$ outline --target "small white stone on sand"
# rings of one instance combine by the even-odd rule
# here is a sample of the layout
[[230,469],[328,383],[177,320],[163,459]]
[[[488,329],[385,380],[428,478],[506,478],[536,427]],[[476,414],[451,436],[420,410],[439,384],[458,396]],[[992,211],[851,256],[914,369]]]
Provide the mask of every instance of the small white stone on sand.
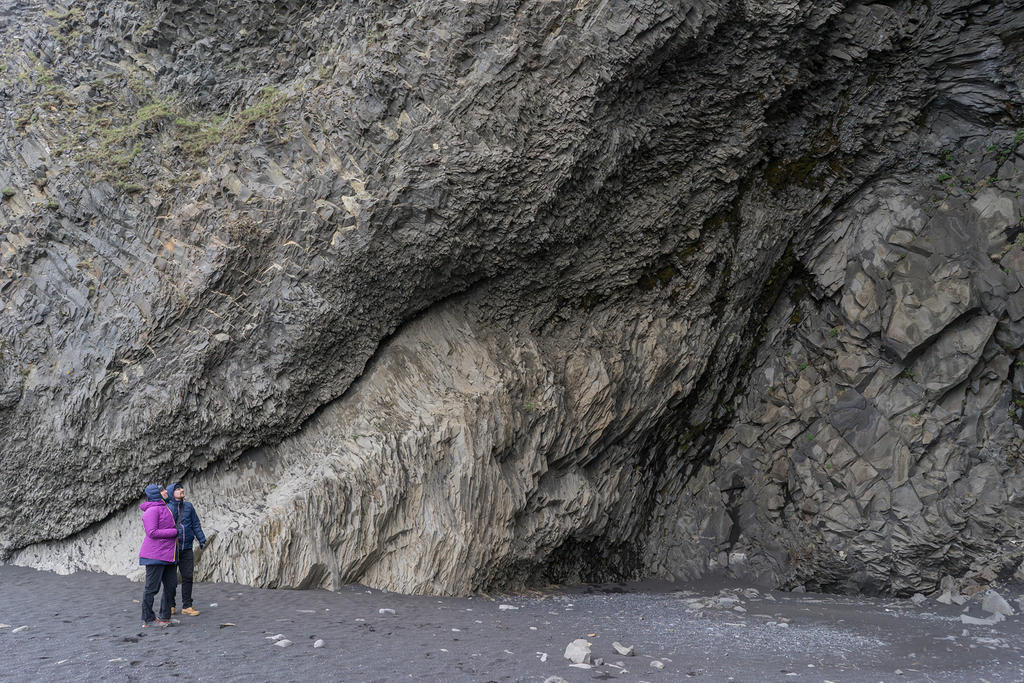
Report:
[[365,622],[365,619],[363,618],[355,618],[354,621],[359,622]]
[[301,609],[296,611],[299,613],[311,614],[316,613],[316,610],[311,610]]
[[564,679],[557,676],[551,676],[545,679],[543,683],[569,683]]
[[911,602],[916,605],[921,605],[927,600],[926,596],[920,593],[915,593],[911,598]]
[[111,663],[124,662],[128,660],[119,657],[117,658],[108,659],[108,663]]
[[6,629],[12,627],[8,624],[0,623],[0,629]]
[[59,661],[55,663],[59,665],[67,663],[72,660],[68,659],[64,659]]
[[209,607],[214,608],[218,607],[218,603],[211,603],[210,602]]
[[318,639],[314,642],[313,647],[316,648],[323,648],[325,645],[325,641],[321,639]]
[[992,614],[1001,614],[1007,616],[1014,616],[1015,612],[1006,600],[995,590],[990,589],[985,592],[981,607],[983,610]]
[[285,639],[275,641],[274,645],[283,648],[288,647],[292,645],[292,641]]
[[276,634],[276,635],[265,637],[265,639],[273,641],[278,641],[285,638],[285,634]]
[[462,630],[458,628],[451,628],[451,631],[454,632],[459,632]]
[[650,662],[650,666],[656,669],[660,670],[664,669],[664,663],[658,660],[653,660]]
[[506,604],[503,604],[499,605],[499,610],[517,610],[520,608],[519,607],[511,605]]
[[395,615],[396,613],[395,609],[389,608],[381,608],[377,611],[382,615]]
[[620,643],[616,641],[611,644],[613,648],[619,655],[626,656],[633,656],[634,652],[633,646],[625,646]]
[[26,625],[24,625],[19,627],[12,629],[11,633],[19,633],[27,630],[30,628]]
[[536,626],[530,626],[529,629],[530,630],[534,631],[538,630]]
[[992,626],[1006,619],[1002,613],[996,613],[987,618],[976,618],[965,614],[961,614],[960,617],[962,623],[967,625]]
[[574,663],[589,663],[591,660],[591,643],[583,639],[576,639],[567,645],[564,652],[564,658]]
[[536,654],[538,655],[541,662],[546,662],[548,656],[546,652],[537,652]]
[[592,665],[585,663],[580,662],[582,663],[575,663],[568,665],[571,667],[579,668],[584,669],[591,669]]
[[449,650],[444,648],[441,648],[440,651],[445,653],[449,652]]

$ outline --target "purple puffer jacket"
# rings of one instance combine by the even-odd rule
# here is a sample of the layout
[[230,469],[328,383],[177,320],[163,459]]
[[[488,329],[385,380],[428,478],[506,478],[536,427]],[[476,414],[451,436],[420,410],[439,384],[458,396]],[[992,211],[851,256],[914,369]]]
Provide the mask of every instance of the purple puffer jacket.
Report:
[[145,531],[145,538],[139,552],[140,560],[156,560],[161,562],[172,563],[176,562],[175,551],[177,531],[172,513],[163,501],[145,501],[139,506],[142,511],[142,519]]

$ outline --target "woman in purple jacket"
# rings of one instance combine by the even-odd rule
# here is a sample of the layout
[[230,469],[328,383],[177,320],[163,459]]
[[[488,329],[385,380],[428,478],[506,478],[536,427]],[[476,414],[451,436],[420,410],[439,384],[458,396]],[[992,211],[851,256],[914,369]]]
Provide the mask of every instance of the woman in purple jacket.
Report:
[[[145,535],[139,554],[139,564],[146,567],[146,577],[142,603],[142,626],[147,627],[153,624],[160,626],[168,626],[170,622],[170,605],[176,590],[177,579],[176,556],[176,538],[178,533],[173,516],[161,496],[161,487],[155,483],[145,487],[146,501],[140,504]],[[163,589],[159,618],[154,614],[153,607],[154,598],[162,583]]]

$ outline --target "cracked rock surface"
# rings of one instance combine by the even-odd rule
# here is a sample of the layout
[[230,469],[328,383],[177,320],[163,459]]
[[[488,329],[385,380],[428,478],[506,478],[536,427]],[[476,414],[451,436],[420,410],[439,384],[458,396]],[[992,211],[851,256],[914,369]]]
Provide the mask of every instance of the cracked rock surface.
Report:
[[1024,315],[1021,178],[1024,171],[1023,12],[1011,3],[749,2],[692,3],[336,3],[242,2],[223,12],[192,2],[86,3],[58,9],[23,1],[1,3],[3,37],[0,248],[0,559],[40,567],[133,573],[139,533],[135,501],[144,483],[182,478],[213,539],[198,570],[203,578],[267,586],[336,587],[349,580],[407,592],[453,593],[550,581],[695,576],[721,569],[781,585],[889,592],[935,591],[943,575],[992,582],[1020,563]]

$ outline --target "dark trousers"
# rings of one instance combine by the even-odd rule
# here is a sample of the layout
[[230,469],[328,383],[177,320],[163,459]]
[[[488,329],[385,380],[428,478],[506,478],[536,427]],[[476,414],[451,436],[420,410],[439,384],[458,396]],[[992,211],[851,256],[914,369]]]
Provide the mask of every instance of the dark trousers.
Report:
[[154,565],[146,565],[146,577],[142,602],[142,622],[152,622],[156,617],[153,610],[154,597],[162,585],[163,589],[160,607],[160,619],[170,619],[170,610],[176,589],[177,577],[176,566],[172,564],[156,564]]
[[[194,553],[192,548],[184,550],[179,550],[179,556],[178,571],[180,572],[181,582],[182,608],[186,608],[191,607],[193,603],[192,592],[194,565]],[[172,591],[171,602],[171,607],[175,607],[175,596]]]

